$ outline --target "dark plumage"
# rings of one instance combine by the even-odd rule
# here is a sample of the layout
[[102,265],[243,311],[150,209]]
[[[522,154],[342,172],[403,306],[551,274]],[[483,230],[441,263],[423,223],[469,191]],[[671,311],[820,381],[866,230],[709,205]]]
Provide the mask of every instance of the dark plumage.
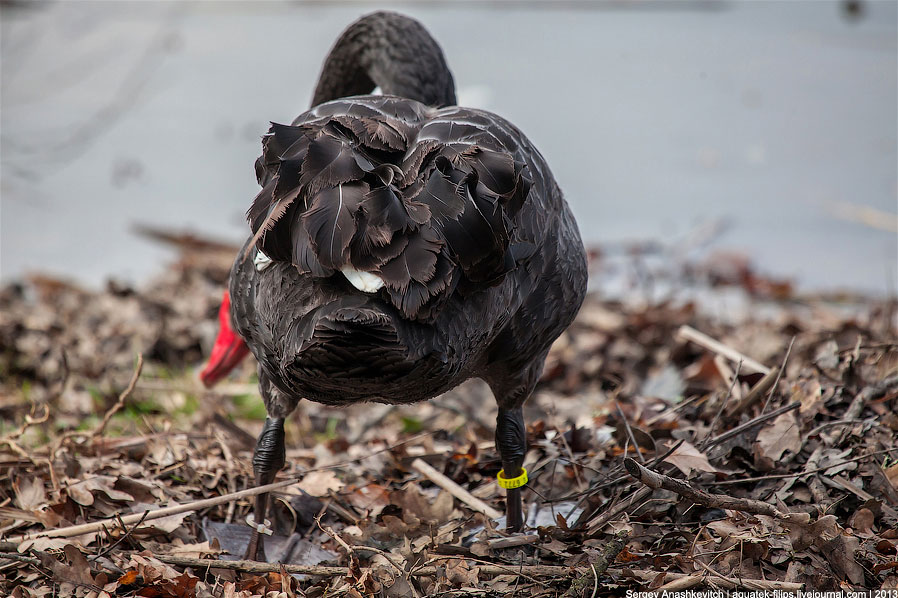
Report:
[[[291,125],[272,124],[255,167],[261,190],[247,213],[253,234],[235,263],[230,280],[231,322],[259,362],[261,390],[269,415],[254,461],[258,483],[268,483],[284,462],[282,421],[302,398],[335,405],[366,401],[409,403],[428,399],[476,376],[488,382],[498,402],[497,443],[507,478],[517,477],[524,459],[525,435],[521,407],[534,388],[550,345],[572,321],[582,302],[586,283],[586,257],[574,219],[543,157],[518,129],[500,117],[484,111],[450,106],[437,109],[408,97],[439,105],[454,102],[454,85],[439,48],[418,23],[391,13],[375,13],[350,26],[327,59],[315,97],[322,100],[339,93],[365,93],[374,86],[407,96],[359,96],[328,101],[299,116]],[[508,528],[514,531],[522,526],[520,490],[508,490]],[[257,521],[265,515],[265,498],[257,502]],[[384,40],[396,40],[384,56]],[[257,556],[255,538],[249,556]]]

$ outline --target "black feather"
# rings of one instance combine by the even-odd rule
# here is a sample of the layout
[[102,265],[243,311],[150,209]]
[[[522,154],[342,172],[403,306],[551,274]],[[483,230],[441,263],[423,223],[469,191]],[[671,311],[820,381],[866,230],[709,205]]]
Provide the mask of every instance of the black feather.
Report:
[[431,280],[435,274],[437,257],[443,245],[437,234],[431,228],[423,227],[409,236],[408,244],[400,254],[377,269],[387,285],[394,290],[402,292],[408,289],[410,282],[414,281],[425,283]]
[[309,209],[302,214],[303,225],[308,233],[318,259],[323,266],[328,268],[339,269],[345,265],[348,248],[356,229],[355,214],[368,189],[366,183],[358,182],[351,184],[342,184],[322,190],[311,200]]
[[356,160],[354,151],[348,141],[337,138],[330,134],[324,133],[310,143],[302,168],[300,183],[305,189],[305,193],[311,197],[323,189],[359,179],[364,175],[364,171],[360,168]]

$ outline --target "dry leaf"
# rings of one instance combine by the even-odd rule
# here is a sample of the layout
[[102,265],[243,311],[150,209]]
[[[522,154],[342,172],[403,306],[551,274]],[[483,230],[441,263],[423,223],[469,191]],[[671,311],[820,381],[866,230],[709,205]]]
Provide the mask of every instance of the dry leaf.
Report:
[[336,475],[333,470],[324,470],[322,471],[315,471],[308,474],[298,483],[294,486],[290,486],[288,489],[298,488],[312,496],[319,497],[323,497],[328,496],[330,490],[337,492],[343,489],[344,484]]
[[706,472],[717,472],[718,470],[711,465],[706,455],[700,451],[693,445],[687,442],[683,442],[674,452],[664,460],[674,465],[687,476],[695,470]]
[[801,439],[800,430],[794,412],[788,412],[779,416],[769,425],[762,428],[756,438],[756,445],[762,456],[775,462],[781,459],[786,450],[796,455],[801,448]]

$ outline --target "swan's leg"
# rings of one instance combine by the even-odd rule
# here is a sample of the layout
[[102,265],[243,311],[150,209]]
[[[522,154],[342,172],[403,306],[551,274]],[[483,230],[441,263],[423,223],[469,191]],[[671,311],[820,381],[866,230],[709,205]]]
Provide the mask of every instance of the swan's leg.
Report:
[[[516,478],[522,474],[521,470],[526,452],[526,431],[521,406],[509,409],[499,408],[496,431],[496,445],[500,454],[503,470],[503,476],[507,479]],[[523,527],[522,488],[506,489],[506,507],[507,531],[512,532],[520,531]]]
[[[277,473],[285,464],[285,449],[284,418],[267,418],[254,452],[253,465],[256,486],[265,485],[272,483]],[[265,561],[264,544],[263,539],[258,527],[255,528],[243,558],[251,560]],[[254,508],[253,520],[256,526],[264,525],[268,509],[269,493],[265,493],[256,496]]]

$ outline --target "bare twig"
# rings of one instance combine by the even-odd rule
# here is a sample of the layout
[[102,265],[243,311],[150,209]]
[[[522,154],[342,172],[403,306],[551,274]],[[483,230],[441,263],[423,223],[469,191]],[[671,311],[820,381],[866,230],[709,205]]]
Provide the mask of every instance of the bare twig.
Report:
[[90,434],[90,438],[95,438],[101,435],[112,417],[124,406],[124,402],[134,389],[137,382],[142,371],[144,361],[142,354],[138,354],[135,369],[127,386],[120,394],[116,402],[105,414],[101,422]]
[[[125,389],[120,394],[116,402],[105,414],[99,425],[94,429],[90,431],[70,431],[63,434],[52,444],[52,448],[49,451],[49,461],[52,462],[63,445],[68,441],[74,438],[88,437],[93,440],[102,434],[112,417],[124,406],[124,402],[134,389],[136,385],[143,367],[143,358],[142,354],[138,354],[135,369],[129,382]],[[50,467],[51,475],[54,469]]]
[[[165,563],[179,566],[234,570],[255,573],[279,572],[282,565],[288,573],[324,576],[345,576],[349,574],[349,567],[313,566],[258,562],[241,560],[233,561],[223,561],[168,555],[154,555],[155,558]],[[574,568],[560,566],[536,565],[513,567],[483,564],[478,566],[480,573],[486,575],[517,575],[535,577],[565,577],[578,570],[586,571],[586,567]],[[433,576],[439,574],[444,568],[436,566],[427,566],[412,570],[411,577]],[[459,558],[461,560],[471,560],[460,557],[440,556],[441,559]]]
[[621,501],[587,523],[587,534],[592,535],[600,531],[610,521],[615,517],[651,496],[653,490],[647,487],[643,487],[635,491],[626,499]]
[[524,534],[520,535],[517,535],[505,537],[494,538],[487,541],[488,548],[493,549],[499,549],[532,544],[538,542],[540,538],[538,534]]
[[590,586],[594,586],[593,596],[597,587],[598,577],[604,574],[608,568],[614,561],[623,548],[628,537],[627,532],[619,532],[612,540],[607,543],[602,553],[595,561],[590,563],[591,570],[573,581],[571,585],[568,589],[562,596],[562,598],[571,598],[580,597]]
[[[297,483],[303,478],[291,478],[291,479],[211,498],[154,510],[149,510],[123,516],[119,519],[122,524],[128,525],[142,520],[149,521],[172,515],[194,511],[267,492]],[[114,517],[89,523],[42,531],[9,538],[8,541],[19,542],[44,537],[69,537],[101,531],[105,527],[116,528],[117,519]]]
[[[781,590],[789,592],[796,592],[804,589],[806,585],[801,583],[767,580],[754,580],[727,578],[715,579],[715,584],[725,589],[734,589],[748,587],[764,590]],[[621,570],[614,569],[612,572],[623,577],[633,577],[650,582],[655,580],[659,575],[658,571],[635,570],[631,569]],[[693,574],[663,572],[665,579],[677,580],[697,577]]]
[[[698,560],[693,560],[694,563],[710,574],[715,578],[715,583],[722,585],[726,583],[728,587],[731,583],[733,588],[743,588],[757,590],[784,589],[785,588],[771,588],[771,582],[767,580],[757,580],[741,578],[733,578],[724,576]],[[788,582],[774,582],[774,583],[794,585],[799,587],[793,589],[798,590],[803,589],[803,584],[792,583]]]
[[825,471],[831,469],[867,458],[896,451],[898,448],[893,448],[867,453],[863,455],[821,467],[811,468],[816,465],[815,460],[819,461],[819,458],[815,457],[817,450],[809,458],[806,464],[807,469],[800,472],[785,474],[771,474],[754,477],[714,481],[712,485],[727,485],[771,480],[778,479],[796,478]]
[[469,492],[422,460],[416,459],[411,464],[412,468],[419,472],[435,484],[446,490],[456,498],[467,505],[474,510],[482,513],[493,519],[497,519],[501,517],[502,513],[475,497]]
[[33,463],[34,461],[30,453],[25,450],[16,442],[26,431],[29,427],[46,422],[49,419],[50,411],[48,404],[42,404],[43,412],[40,416],[36,416],[36,406],[33,406],[30,414],[25,416],[25,420],[21,426],[12,432],[0,438],[0,446],[5,445],[7,446],[20,457]]
[[708,429],[708,437],[703,441],[702,446],[710,440],[710,436],[713,432],[729,400],[738,381],[738,377],[743,363],[740,359],[737,365],[736,371],[733,375],[729,389],[714,417]]
[[772,398],[776,388],[782,375],[785,371],[795,340],[795,336],[793,335],[790,341],[790,343],[785,355],[782,363],[772,385],[771,386],[763,407],[761,411],[765,412]]
[[[847,420],[858,419],[863,411],[868,402],[877,398],[898,385],[898,376],[892,376],[872,385],[867,387],[857,394],[843,415],[842,419]],[[837,444],[841,444],[851,433],[851,428],[842,431]]]
[[[145,520],[150,511],[144,511],[143,516],[118,539],[105,549],[96,555],[89,556],[87,560],[96,560],[110,553],[113,549],[131,536],[132,534]],[[117,519],[118,523],[122,521],[120,515]],[[126,524],[120,524],[120,527],[124,528]]]
[[707,450],[741,434],[752,428],[777,417],[782,414],[801,407],[801,402],[794,402],[771,412],[765,413],[710,440],[707,445]]
[[[620,407],[619,403],[615,400],[615,406],[620,417],[624,425],[629,438],[633,445],[637,456],[641,463],[645,463],[645,459],[641,453],[640,446],[637,442],[627,419]],[[625,449],[625,454],[627,454]]]
[[737,417],[759,401],[761,397],[771,389],[779,378],[782,371],[782,367],[775,367],[762,377],[740,401],[732,405],[728,413],[729,417]]
[[631,458],[625,458],[625,466],[629,474],[634,478],[653,490],[661,488],[674,492],[698,504],[714,508],[737,510],[745,512],[770,516],[785,521],[807,523],[809,515],[803,513],[787,513],[780,511],[772,505],[759,500],[736,498],[718,494],[712,494],[696,488],[684,481],[647,469]]
[[722,355],[734,362],[742,361],[746,369],[758,373],[767,374],[770,370],[770,368],[730,347],[687,325],[682,325],[677,334],[681,339],[693,342],[698,345],[715,353]]

